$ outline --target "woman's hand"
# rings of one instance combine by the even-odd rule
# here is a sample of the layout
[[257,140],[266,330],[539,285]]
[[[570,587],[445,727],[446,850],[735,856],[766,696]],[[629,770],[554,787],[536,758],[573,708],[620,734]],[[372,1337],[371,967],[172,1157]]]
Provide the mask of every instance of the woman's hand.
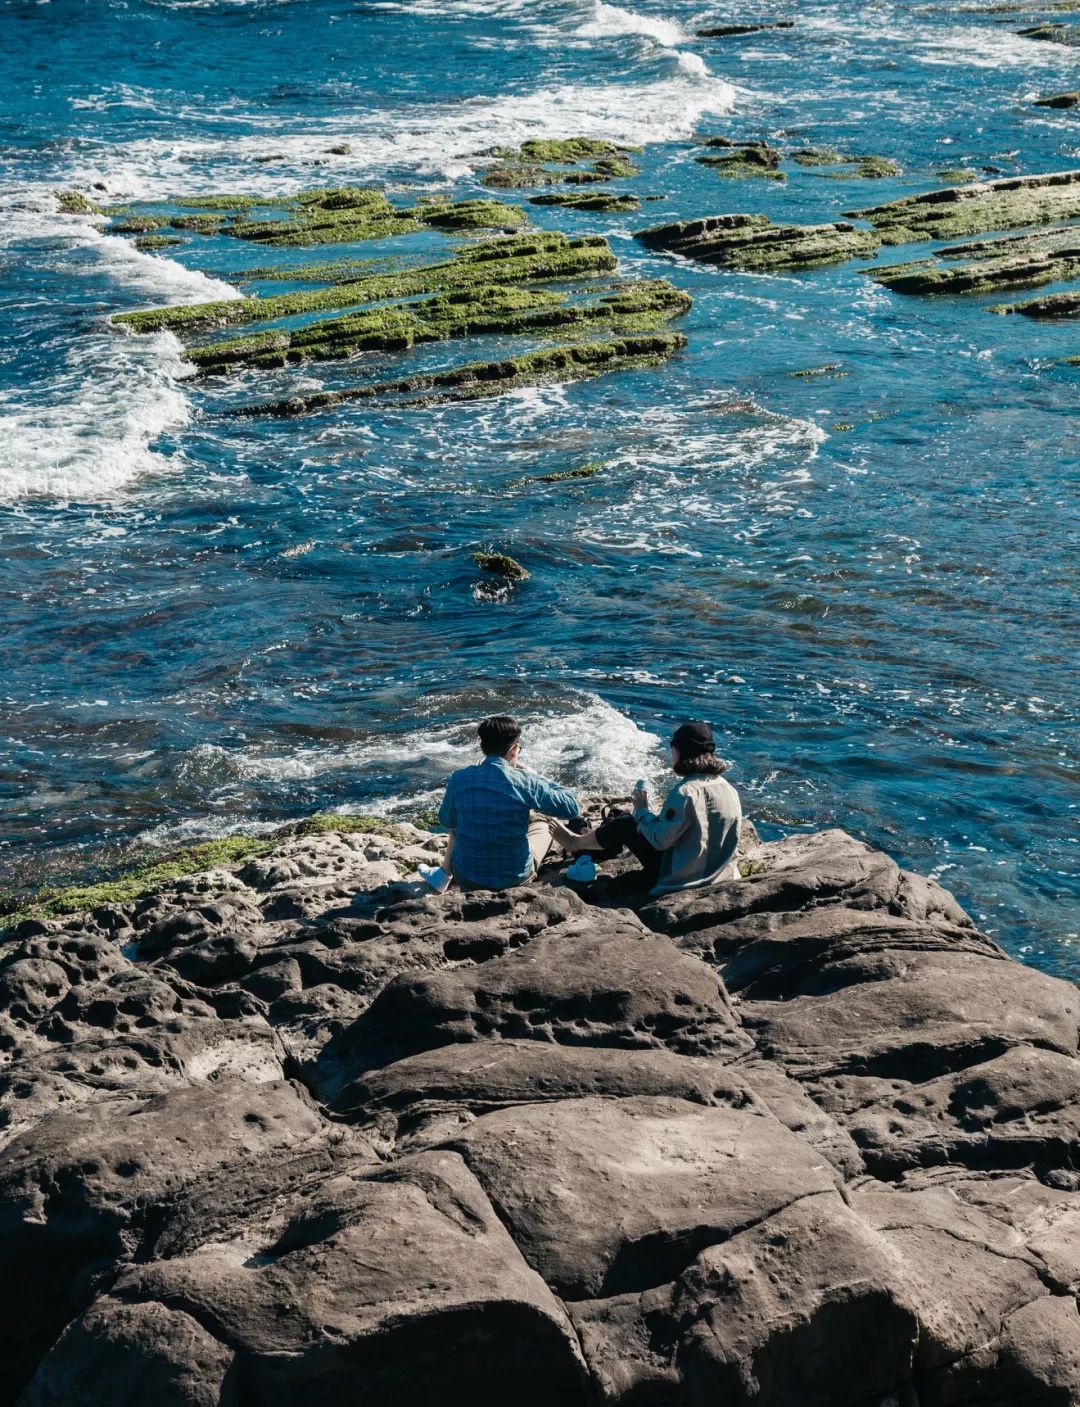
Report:
[[648,793],[645,788],[635,788],[631,794],[631,800],[636,810],[637,809],[643,808],[647,809],[649,804]]

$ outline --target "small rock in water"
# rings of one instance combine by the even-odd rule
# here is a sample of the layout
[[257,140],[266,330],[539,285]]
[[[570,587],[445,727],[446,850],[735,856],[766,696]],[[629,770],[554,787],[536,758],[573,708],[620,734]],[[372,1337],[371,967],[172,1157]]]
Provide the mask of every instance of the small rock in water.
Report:
[[482,570],[502,577],[507,580],[514,581],[526,580],[529,576],[529,572],[510,556],[504,554],[476,552],[472,555],[478,567]]

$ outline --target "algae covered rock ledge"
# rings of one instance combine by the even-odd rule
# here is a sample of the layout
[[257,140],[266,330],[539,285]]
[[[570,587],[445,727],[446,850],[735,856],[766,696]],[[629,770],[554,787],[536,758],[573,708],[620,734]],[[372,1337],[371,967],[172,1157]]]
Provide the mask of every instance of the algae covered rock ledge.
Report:
[[202,852],[202,872],[180,875],[181,862],[72,897],[9,924],[0,947],[0,1397],[32,1407],[142,1403],[148,1387],[179,1404],[352,1403],[359,1391],[402,1403],[690,1403],[911,1404],[1067,1404],[1080,1394],[1079,1000],[1073,986],[1013,963],[941,888],[837,830],[761,845],[748,827],[741,880],[629,907],[601,882],[574,893],[554,871],[518,891],[434,896],[415,880],[415,865],[438,858],[436,837],[411,825],[327,819],[276,837]]

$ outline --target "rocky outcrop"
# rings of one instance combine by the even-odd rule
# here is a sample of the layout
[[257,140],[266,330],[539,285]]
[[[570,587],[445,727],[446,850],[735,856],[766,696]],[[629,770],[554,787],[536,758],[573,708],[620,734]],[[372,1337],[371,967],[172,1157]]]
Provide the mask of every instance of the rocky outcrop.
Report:
[[1080,217],[1080,169],[1041,175],[1018,177],[946,188],[908,197],[865,210],[849,212],[853,218],[867,219],[876,228],[885,244],[902,244],[934,239],[950,239],[1055,222]]
[[898,292],[920,294],[985,293],[1012,287],[1036,287],[1073,278],[1080,273],[1080,232],[1067,228],[992,240],[975,241],[944,248],[936,259],[887,266],[873,273],[874,280]]
[[655,227],[638,233],[637,238],[649,247],[699,261],[747,271],[763,271],[815,266],[872,256],[881,244],[877,235],[844,222],[811,226],[775,225],[764,215],[734,214],[712,216]]
[[76,915],[33,915],[8,926],[0,955],[0,1401],[30,1407],[123,1407],[153,1398],[187,1407],[269,1407],[375,1399],[402,1404],[521,1401],[526,1407],[765,1402],[813,1407],[1063,1407],[1080,1399],[1080,1091],[1075,988],[1010,960],[942,888],[837,830],[760,845],[749,829],[738,881],[655,900],[603,879],[575,893],[553,868],[536,884],[508,892],[432,895],[414,869],[439,857],[435,836],[400,826],[284,836],[195,876],[175,877]]

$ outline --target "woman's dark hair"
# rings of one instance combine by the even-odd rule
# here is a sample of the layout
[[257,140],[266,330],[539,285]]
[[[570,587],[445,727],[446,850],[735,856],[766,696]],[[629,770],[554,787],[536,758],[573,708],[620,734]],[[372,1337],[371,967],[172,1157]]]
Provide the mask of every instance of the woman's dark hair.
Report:
[[506,756],[513,745],[521,736],[522,730],[519,724],[511,717],[504,715],[488,717],[479,724],[478,735],[482,752],[487,756]]
[[672,767],[675,774],[681,777],[695,775],[718,776],[723,774],[729,765],[714,753],[706,753],[691,757],[679,757]]

